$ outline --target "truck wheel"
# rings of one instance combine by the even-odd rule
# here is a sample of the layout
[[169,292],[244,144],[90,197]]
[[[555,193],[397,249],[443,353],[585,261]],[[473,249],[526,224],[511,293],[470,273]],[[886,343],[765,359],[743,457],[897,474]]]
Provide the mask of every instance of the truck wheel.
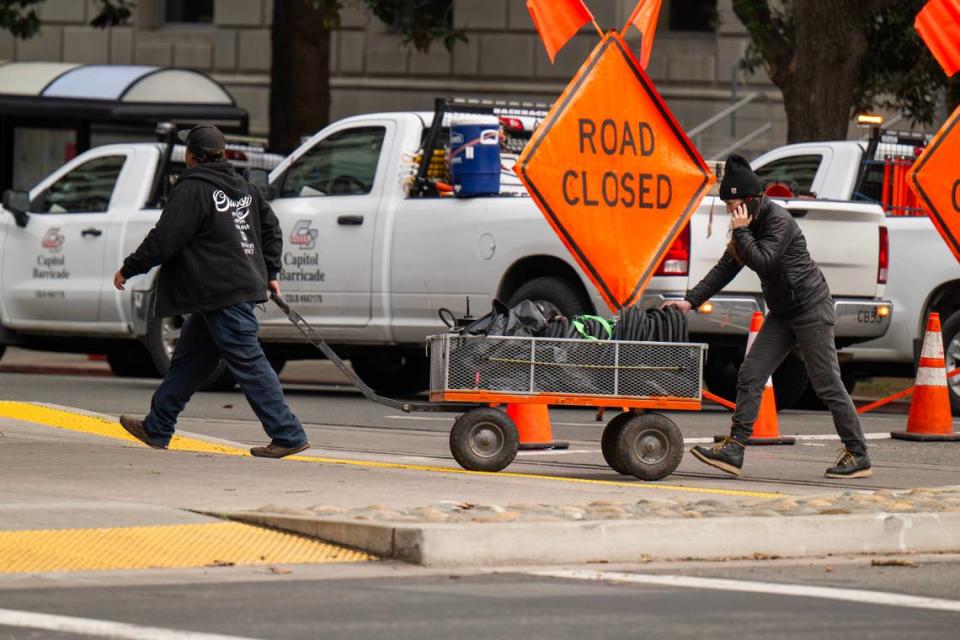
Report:
[[682,459],[684,448],[683,438],[679,427],[670,419],[660,414],[646,413],[632,416],[622,427],[616,444],[617,454],[620,463],[627,474],[646,481],[658,480],[671,474],[679,465]]
[[113,374],[118,377],[153,378],[162,377],[155,364],[150,352],[139,342],[129,342],[121,347],[109,350],[105,356]]
[[[960,367],[960,312],[955,312],[943,323],[941,332],[944,346],[944,353],[946,368],[948,372]],[[951,407],[953,415],[960,415],[960,375],[948,379],[948,388]]]
[[608,423],[603,432],[601,440],[601,449],[604,459],[611,468],[621,474],[630,476],[630,472],[625,468],[620,459],[617,444],[621,433],[626,424],[635,415],[631,412],[622,412],[616,416]]
[[408,395],[418,393],[429,388],[429,359],[419,350],[384,349],[359,352],[351,356],[350,361],[357,375],[376,392],[383,395]]
[[527,282],[518,288],[510,297],[507,303],[511,307],[525,300],[530,300],[540,305],[548,319],[558,313],[568,318],[572,318],[581,315],[592,313],[592,307],[588,299],[569,281],[553,277],[538,277]]
[[455,422],[450,434],[450,449],[457,462],[465,469],[472,471],[496,472],[506,468],[515,458],[519,448],[519,433],[512,419],[502,410],[486,407],[471,410],[458,418]]

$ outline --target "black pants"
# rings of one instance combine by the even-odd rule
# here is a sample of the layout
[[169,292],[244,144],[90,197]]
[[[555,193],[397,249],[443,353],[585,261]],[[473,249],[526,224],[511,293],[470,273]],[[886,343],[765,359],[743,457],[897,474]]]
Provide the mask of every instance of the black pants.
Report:
[[736,406],[731,434],[736,440],[745,441],[749,438],[758,415],[764,386],[767,380],[795,346],[799,346],[813,390],[831,412],[838,435],[848,450],[858,456],[866,454],[866,445],[856,409],[842,382],[834,339],[835,312],[832,297],[827,299],[795,317],[783,318],[772,314],[767,317],[740,369],[738,377]]

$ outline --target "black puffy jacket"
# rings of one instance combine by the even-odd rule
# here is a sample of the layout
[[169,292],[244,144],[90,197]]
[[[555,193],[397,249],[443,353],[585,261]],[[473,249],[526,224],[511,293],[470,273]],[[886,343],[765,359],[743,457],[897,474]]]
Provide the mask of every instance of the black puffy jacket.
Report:
[[789,317],[810,309],[830,295],[829,288],[821,271],[811,258],[802,232],[790,213],[780,206],[764,198],[757,215],[748,226],[733,230],[733,240],[738,256],[728,248],[720,260],[697,285],[686,294],[685,299],[697,308],[725,287],[740,271],[744,265],[756,272],[760,278],[764,297],[771,313],[780,317]]

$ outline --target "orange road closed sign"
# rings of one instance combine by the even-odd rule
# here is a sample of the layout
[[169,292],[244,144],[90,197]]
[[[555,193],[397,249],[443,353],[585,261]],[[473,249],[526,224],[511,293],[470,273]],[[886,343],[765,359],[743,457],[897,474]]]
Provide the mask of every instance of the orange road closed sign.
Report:
[[524,150],[517,164],[517,173],[550,224],[614,311],[636,302],[674,239],[685,225],[714,180],[703,160],[674,118],[618,32],[607,34],[577,73]]
[[956,258],[960,262],[960,172],[956,169],[960,163],[960,107],[952,114],[908,172],[907,181],[928,207],[932,221]]

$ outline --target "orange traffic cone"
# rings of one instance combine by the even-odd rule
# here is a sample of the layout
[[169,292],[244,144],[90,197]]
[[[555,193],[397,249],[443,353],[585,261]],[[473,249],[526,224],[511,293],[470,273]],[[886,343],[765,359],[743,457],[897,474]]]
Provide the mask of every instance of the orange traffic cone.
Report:
[[557,449],[566,449],[570,446],[568,442],[554,441],[547,404],[507,404],[507,414],[516,424],[519,434],[520,450]]
[[[747,442],[751,445],[792,445],[796,443],[796,438],[780,436],[772,376],[766,381],[763,393],[758,417],[754,424],[753,434]],[[756,336],[759,332],[763,324],[763,314],[758,311],[753,313],[747,346],[747,353],[752,347]],[[727,435],[717,435],[714,441],[721,442]]]
[[929,316],[925,333],[915,386],[907,422],[907,431],[891,432],[893,438],[920,441],[960,441],[960,434],[953,432],[952,416],[947,385],[946,371],[939,313],[933,312]]

